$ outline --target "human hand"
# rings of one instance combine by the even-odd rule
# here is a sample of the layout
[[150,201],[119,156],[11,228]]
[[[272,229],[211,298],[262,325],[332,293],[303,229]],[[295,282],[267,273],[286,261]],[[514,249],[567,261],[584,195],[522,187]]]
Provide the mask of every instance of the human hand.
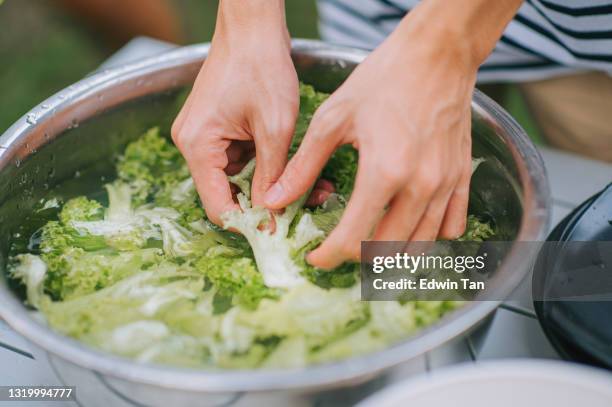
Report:
[[264,192],[277,180],[285,166],[299,106],[298,80],[290,55],[290,41],[284,20],[283,1],[252,1],[221,1],[217,25],[210,52],[200,71],[192,91],[172,127],[173,140],[186,159],[208,216],[214,223],[221,224],[220,217],[221,213],[237,208],[226,176],[236,172],[255,154],[257,162],[252,188],[253,205],[262,205]]
[[438,237],[453,238],[460,236],[465,228],[471,170],[471,99],[478,63],[463,49],[434,46],[444,41],[409,41],[410,33],[396,31],[358,67],[345,82],[315,113],[302,144],[278,181],[266,194],[265,203],[271,209],[283,208],[308,190],[335,149],[344,144],[351,144],[360,151],[355,187],[341,221],[324,242],[308,256],[308,262],[322,268],[332,268],[346,260],[359,258],[361,240],[432,240]]

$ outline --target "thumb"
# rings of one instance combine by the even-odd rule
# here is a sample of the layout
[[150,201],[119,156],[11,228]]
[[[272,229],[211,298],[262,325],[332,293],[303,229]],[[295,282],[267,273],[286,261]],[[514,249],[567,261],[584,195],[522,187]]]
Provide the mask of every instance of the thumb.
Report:
[[327,137],[322,127],[317,125],[313,120],[298,150],[286,167],[277,182],[272,185],[267,191],[264,197],[265,206],[271,209],[281,209],[293,202],[308,191],[310,187],[314,184],[327,161],[338,145],[336,140],[331,137]]

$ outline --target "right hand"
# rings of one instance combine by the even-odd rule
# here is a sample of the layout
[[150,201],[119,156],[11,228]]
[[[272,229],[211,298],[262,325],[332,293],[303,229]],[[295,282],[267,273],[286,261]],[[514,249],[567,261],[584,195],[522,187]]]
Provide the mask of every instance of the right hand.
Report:
[[261,15],[257,18],[249,17],[250,10],[246,10],[256,2],[221,2],[216,30],[209,53],[196,80],[191,93],[172,126],[172,138],[186,160],[209,219],[215,223],[222,224],[220,217],[223,212],[237,209],[226,174],[234,172],[252,156],[254,146],[257,163],[252,186],[252,206],[263,205],[263,195],[277,180],[285,166],[299,108],[298,78],[290,55],[290,40],[284,21],[284,13],[281,8],[267,7],[259,8]]

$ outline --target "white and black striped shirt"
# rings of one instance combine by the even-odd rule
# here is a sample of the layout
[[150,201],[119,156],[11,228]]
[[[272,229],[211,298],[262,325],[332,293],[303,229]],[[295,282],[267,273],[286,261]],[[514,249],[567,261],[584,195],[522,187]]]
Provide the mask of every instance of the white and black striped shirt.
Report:
[[[508,26],[493,52],[479,70],[479,82],[536,80],[578,71],[595,70],[612,73],[612,0],[525,0],[514,19]],[[323,38],[331,42],[368,49],[373,49],[387,37],[407,12],[417,4],[419,0],[319,0],[320,30]]]

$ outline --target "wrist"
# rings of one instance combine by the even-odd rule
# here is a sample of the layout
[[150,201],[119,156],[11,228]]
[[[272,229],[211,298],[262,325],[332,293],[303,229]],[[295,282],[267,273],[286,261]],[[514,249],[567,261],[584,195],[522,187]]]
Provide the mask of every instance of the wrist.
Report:
[[402,44],[405,53],[413,58],[417,57],[430,65],[445,66],[468,73],[476,72],[481,62],[480,54],[474,46],[465,37],[461,29],[455,26],[434,25],[419,16],[415,15],[413,19],[406,18],[395,33],[398,37],[396,41]]
[[429,0],[421,3],[406,16],[398,28],[398,35],[404,37],[403,42],[430,47],[432,54],[437,54],[439,58],[452,60],[464,69],[476,71],[488,56],[501,36],[503,31],[522,3],[522,0],[497,0],[493,3],[489,0],[471,0],[463,2],[450,2],[443,0]]
[[284,0],[221,0],[219,4],[217,19],[213,41],[229,44],[240,44],[244,46],[254,45],[260,48],[266,48],[277,44],[290,50],[290,39],[285,20]]

